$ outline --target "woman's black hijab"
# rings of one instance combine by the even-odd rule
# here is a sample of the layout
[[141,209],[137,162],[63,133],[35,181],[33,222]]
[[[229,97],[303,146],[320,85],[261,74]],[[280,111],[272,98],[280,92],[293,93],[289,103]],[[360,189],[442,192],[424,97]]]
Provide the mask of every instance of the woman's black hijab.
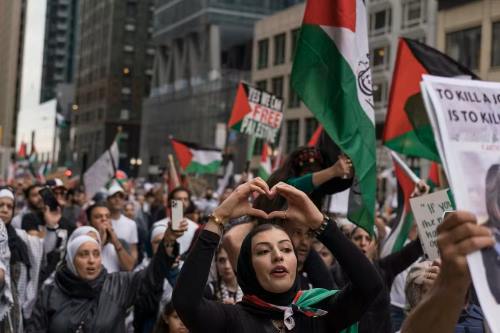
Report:
[[[5,226],[7,231],[8,239],[8,244],[11,255],[10,264],[13,265],[19,262],[24,263],[27,267],[28,272],[30,267],[31,266],[28,253],[28,249],[26,245],[22,239],[18,236],[16,231],[12,224],[11,225],[12,217],[10,221],[4,221]],[[0,197],[8,197],[13,199],[13,207],[12,216],[14,215],[15,207],[15,196],[13,191],[8,187],[2,186],[0,189]],[[7,195],[2,195],[3,190],[5,194],[9,193],[13,196]]]
[[282,230],[282,228],[276,225],[268,224],[264,224],[256,227],[247,235],[242,244],[237,265],[237,277],[238,283],[244,294],[245,295],[253,295],[268,303],[281,306],[289,306],[293,301],[297,293],[300,289],[300,280],[297,272],[294,283],[288,291],[279,294],[266,291],[259,283],[252,262],[252,239],[257,234],[274,228]]

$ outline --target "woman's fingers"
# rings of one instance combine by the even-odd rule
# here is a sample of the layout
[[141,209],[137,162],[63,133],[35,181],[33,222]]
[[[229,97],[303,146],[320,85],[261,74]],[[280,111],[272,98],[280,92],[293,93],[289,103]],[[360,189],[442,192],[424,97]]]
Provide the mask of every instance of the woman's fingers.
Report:
[[264,219],[269,219],[268,214],[261,210],[250,207],[247,213],[247,215],[248,215]]
[[287,212],[285,211],[273,211],[268,214],[268,218],[271,219],[287,219]]

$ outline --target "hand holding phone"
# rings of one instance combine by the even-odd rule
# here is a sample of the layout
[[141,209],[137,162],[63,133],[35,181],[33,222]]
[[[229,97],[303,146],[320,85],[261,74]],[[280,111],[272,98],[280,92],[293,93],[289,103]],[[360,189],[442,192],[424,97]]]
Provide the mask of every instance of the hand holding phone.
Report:
[[55,211],[59,208],[59,204],[51,189],[47,187],[45,187],[40,190],[39,189],[39,193],[46,206],[49,207],[50,211]]
[[183,205],[181,200],[171,200],[171,216],[172,230],[179,230],[180,228],[180,224],[183,219]]

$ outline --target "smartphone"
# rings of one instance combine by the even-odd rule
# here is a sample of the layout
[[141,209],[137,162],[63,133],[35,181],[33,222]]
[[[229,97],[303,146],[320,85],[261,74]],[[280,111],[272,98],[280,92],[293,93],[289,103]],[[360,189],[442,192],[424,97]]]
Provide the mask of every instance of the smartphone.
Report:
[[171,214],[172,230],[176,230],[180,229],[180,224],[183,218],[183,204],[181,200],[171,200]]
[[51,211],[55,211],[59,208],[59,204],[51,189],[47,187],[43,187],[39,192],[46,206],[48,206]]

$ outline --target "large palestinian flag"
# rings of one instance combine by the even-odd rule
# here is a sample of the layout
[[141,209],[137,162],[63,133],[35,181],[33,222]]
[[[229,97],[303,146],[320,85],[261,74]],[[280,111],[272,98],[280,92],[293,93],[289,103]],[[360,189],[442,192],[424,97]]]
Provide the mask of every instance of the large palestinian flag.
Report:
[[371,72],[369,68],[366,7],[364,0],[308,0],[295,56],[291,78],[294,89],[328,134],[344,153],[350,157],[353,162],[355,173],[349,204],[348,218],[370,232],[373,231],[375,204],[376,176],[376,159],[374,115],[372,97]]
[[439,162],[440,160],[435,143],[431,125],[426,112],[420,89],[420,83],[423,74],[428,74],[447,77],[466,76],[477,79],[476,75],[471,71],[448,56],[435,49],[417,41],[401,37],[399,43],[396,62],[393,75],[387,116],[383,136],[384,145],[401,154],[420,157]]
[[222,160],[222,152],[218,149],[201,147],[196,144],[173,139],[171,139],[172,146],[174,150],[180,165],[184,172],[189,173],[196,173],[200,174],[209,173],[218,173]]

